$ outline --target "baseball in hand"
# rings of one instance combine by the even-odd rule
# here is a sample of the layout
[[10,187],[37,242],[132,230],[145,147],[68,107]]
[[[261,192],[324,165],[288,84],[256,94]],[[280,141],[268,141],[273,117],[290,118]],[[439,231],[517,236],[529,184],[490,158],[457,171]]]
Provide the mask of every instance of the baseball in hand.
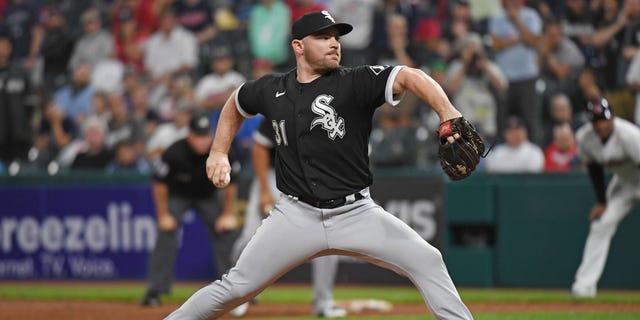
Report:
[[214,182],[214,185],[218,188],[224,188],[229,185],[231,179],[230,174],[231,173],[226,173],[226,175],[224,181],[222,183],[218,183]]

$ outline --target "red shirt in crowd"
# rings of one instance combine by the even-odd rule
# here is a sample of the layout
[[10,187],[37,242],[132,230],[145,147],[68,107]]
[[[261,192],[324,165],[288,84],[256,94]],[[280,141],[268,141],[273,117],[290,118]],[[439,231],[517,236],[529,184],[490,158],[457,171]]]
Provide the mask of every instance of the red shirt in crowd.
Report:
[[564,152],[559,150],[553,141],[545,150],[544,157],[545,155],[545,163],[544,170],[547,172],[564,172],[569,171],[575,167],[578,163],[577,150],[575,146]]
[[297,2],[299,1],[293,0],[287,0],[286,3],[290,9],[291,15],[291,22],[296,20],[305,14],[309,12],[317,11],[326,10],[325,6],[323,4],[315,2],[311,5],[307,6],[300,6]]

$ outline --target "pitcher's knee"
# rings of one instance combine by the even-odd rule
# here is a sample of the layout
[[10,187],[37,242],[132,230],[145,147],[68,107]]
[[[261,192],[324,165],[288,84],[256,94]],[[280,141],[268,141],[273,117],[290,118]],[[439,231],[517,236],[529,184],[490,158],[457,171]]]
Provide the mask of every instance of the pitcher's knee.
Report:
[[230,277],[227,275],[223,275],[221,282],[221,286],[225,289],[227,296],[227,300],[234,300],[243,298],[255,292],[259,289],[259,285],[256,284],[256,281],[251,281],[244,279],[240,279],[236,277]]
[[417,258],[422,265],[438,265],[443,264],[443,257],[440,251],[436,248],[432,246],[428,246],[427,248],[423,250],[416,254]]
[[242,298],[246,296],[252,292],[252,291],[249,285],[243,283],[228,281],[223,278],[222,285],[226,292],[227,300],[233,300]]

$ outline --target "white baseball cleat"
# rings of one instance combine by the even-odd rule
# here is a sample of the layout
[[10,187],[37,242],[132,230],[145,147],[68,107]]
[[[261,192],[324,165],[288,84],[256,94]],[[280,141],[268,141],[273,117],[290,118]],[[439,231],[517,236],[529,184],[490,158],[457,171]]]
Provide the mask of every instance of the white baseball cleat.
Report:
[[238,318],[238,317],[242,317],[247,313],[249,306],[249,302],[246,302],[238,306],[230,311],[231,316]]
[[574,287],[571,291],[571,296],[575,298],[595,298],[596,296],[596,289],[592,287],[590,288],[578,288]]
[[342,318],[347,316],[347,311],[344,309],[340,307],[336,306],[332,306],[320,310],[316,310],[313,314],[317,317],[324,318]]

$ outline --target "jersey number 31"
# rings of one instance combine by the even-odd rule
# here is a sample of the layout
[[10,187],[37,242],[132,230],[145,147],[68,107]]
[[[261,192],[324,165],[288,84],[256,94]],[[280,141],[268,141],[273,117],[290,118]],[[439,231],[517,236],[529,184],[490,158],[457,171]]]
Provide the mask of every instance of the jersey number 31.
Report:
[[274,120],[272,120],[272,126],[274,130],[275,134],[275,140],[278,146],[282,145],[287,146],[288,144],[286,132],[285,127],[285,120],[278,121]]

